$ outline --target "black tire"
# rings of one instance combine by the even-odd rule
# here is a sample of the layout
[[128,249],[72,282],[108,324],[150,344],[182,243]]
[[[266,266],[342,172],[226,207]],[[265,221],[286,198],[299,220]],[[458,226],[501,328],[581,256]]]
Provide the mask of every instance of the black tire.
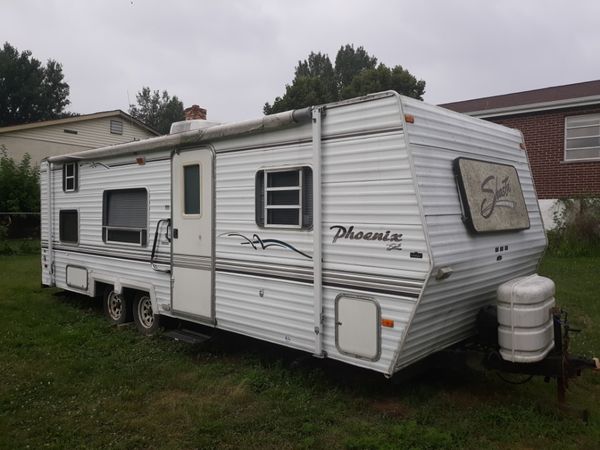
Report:
[[117,295],[115,291],[112,287],[106,289],[103,296],[103,307],[104,313],[107,319],[111,324],[116,325],[122,324],[131,321],[131,303],[123,293]]
[[140,333],[149,336],[157,333],[160,327],[160,316],[153,311],[152,303],[149,294],[144,292],[139,292],[134,296],[133,305],[133,316],[136,326]]

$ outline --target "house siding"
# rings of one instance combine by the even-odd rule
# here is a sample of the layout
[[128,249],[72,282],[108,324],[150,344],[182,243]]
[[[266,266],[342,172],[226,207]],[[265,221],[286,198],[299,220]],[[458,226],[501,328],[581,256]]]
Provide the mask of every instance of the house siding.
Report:
[[594,196],[600,194],[600,161],[564,162],[564,147],[565,117],[573,115],[600,113],[599,106],[541,112],[519,115],[487,118],[487,120],[513,128],[519,129],[523,133],[538,196],[541,199],[552,199],[582,196]]
[[[0,135],[0,148],[5,148],[9,156],[19,161],[26,152],[31,156],[33,164],[37,164],[46,157],[123,143],[154,137],[150,132],[118,116],[114,116],[75,122],[43,126],[4,133]],[[110,120],[120,120],[123,124],[123,134],[110,134]],[[64,129],[78,132],[76,134],[66,133]]]

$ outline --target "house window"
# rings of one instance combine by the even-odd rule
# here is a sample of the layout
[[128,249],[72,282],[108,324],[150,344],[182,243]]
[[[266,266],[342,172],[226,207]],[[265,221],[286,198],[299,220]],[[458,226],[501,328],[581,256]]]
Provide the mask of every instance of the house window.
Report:
[[78,187],[78,163],[74,162],[63,164],[63,178],[62,176],[63,184],[63,192],[72,192],[77,191]]
[[78,230],[79,226],[78,221],[78,210],[59,210],[59,238],[61,242],[67,243],[78,244]]
[[591,115],[572,116],[566,117],[565,126],[565,160],[579,160],[600,159],[600,114],[595,114]]
[[148,195],[146,189],[125,189],[104,191],[103,198],[103,226],[102,233],[104,242],[109,243],[117,242],[145,246],[147,241]]
[[193,164],[191,165],[187,165],[183,167],[184,198],[184,215],[200,215],[200,164]]
[[118,120],[110,120],[110,133],[113,134],[122,135],[123,133],[123,122]]
[[266,227],[293,228],[310,228],[312,224],[312,170],[308,167],[289,169],[271,169],[259,171],[256,176],[256,190],[255,194],[256,216],[256,222],[259,226]]

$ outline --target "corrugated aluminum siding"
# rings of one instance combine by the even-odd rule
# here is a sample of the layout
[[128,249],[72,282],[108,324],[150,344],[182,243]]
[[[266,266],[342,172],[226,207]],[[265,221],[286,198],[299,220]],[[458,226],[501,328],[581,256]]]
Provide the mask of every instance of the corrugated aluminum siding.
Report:
[[[396,96],[385,96],[376,100],[344,105],[328,109],[323,125],[322,170],[324,302],[325,315],[324,348],[329,357],[388,373],[429,268],[428,254],[403,134],[399,102]],[[216,315],[218,327],[308,351],[314,348],[312,260],[288,249],[275,247],[254,249],[242,239],[227,234],[238,233],[251,238],[256,234],[262,239],[276,239],[286,242],[307,255],[312,255],[313,235],[312,230],[291,230],[258,227],[255,222],[255,176],[257,171],[271,167],[312,166],[311,130],[309,125],[290,130],[271,133],[248,139],[245,144],[252,150],[230,152],[241,145],[240,140],[218,143],[216,165],[216,251],[217,261],[216,290]],[[382,328],[382,357],[375,362],[353,358],[340,353],[335,344],[334,302],[340,292],[372,297],[379,303],[383,317],[395,320],[395,328]],[[335,225],[354,226],[356,231],[403,233],[402,250],[386,250],[385,242],[341,239],[334,244]],[[422,259],[410,258],[410,252],[422,252]],[[381,290],[394,291],[395,295],[376,292]]]
[[[433,263],[432,275],[428,282],[411,323],[395,369],[403,367],[427,355],[473,335],[475,316],[480,308],[495,301],[495,290],[499,284],[515,277],[534,273],[546,243],[541,217],[526,154],[519,146],[522,141],[520,132],[402,97],[404,112],[415,116],[415,124],[407,124],[407,135],[421,198]],[[452,169],[452,161],[460,156],[513,165],[517,169],[530,218],[530,230],[477,235],[469,233],[462,222],[458,193]],[[434,275],[439,267],[451,266],[453,273],[447,280],[437,281]],[[496,253],[495,248],[508,245],[508,251]],[[502,261],[496,260],[501,253]]]

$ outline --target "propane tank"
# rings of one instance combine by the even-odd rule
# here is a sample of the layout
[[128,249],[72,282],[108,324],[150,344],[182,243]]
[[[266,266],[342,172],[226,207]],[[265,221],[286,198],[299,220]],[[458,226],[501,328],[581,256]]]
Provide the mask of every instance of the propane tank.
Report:
[[530,276],[516,278],[500,285],[497,290],[498,339],[502,358],[507,361],[521,363],[536,362],[544,359],[554,346],[554,330],[551,310],[555,304],[555,284],[551,279],[534,274]]

